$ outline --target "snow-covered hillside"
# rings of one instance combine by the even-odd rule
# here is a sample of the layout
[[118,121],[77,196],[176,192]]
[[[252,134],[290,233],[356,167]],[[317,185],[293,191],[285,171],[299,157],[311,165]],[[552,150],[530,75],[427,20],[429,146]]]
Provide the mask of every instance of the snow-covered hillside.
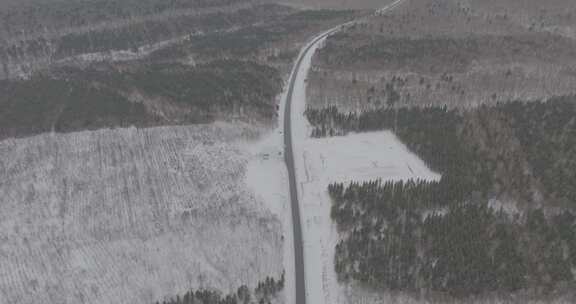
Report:
[[256,156],[246,143],[260,134],[258,128],[239,124],[217,123],[199,126],[104,130],[53,135],[48,134],[22,139],[11,139],[0,142],[0,303],[148,303],[182,293],[190,288],[218,288],[225,293],[244,284],[253,285],[267,276],[279,277],[283,271],[282,228],[278,216],[269,211],[263,200],[268,197],[256,197],[245,182],[247,166]]

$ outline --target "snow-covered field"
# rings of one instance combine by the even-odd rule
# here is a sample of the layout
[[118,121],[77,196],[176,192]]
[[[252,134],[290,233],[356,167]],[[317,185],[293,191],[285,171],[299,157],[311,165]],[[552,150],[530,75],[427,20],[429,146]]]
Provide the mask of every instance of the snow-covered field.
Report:
[[304,115],[306,104],[306,80],[314,51],[324,43],[320,40],[312,50],[305,56],[297,77],[292,104],[292,116],[293,140],[299,199],[301,207],[303,225],[307,299],[308,303],[323,304],[354,303],[349,296],[351,287],[338,284],[334,266],[334,251],[339,237],[335,225],[330,217],[331,202],[326,187],[333,182],[367,181],[375,179],[398,180],[411,178],[433,180],[440,179],[439,175],[430,171],[420,159],[413,154],[398,140],[394,134],[388,131],[359,134],[353,134],[343,137],[315,139],[310,138],[311,128]]
[[[252,285],[268,276],[279,277],[283,270],[282,223],[277,215],[281,210],[270,210],[269,196],[255,195],[245,181],[254,180],[251,168],[262,161],[247,142],[253,142],[261,130],[247,125],[216,123],[209,126],[165,127],[140,130],[134,128],[92,131],[55,135],[47,134],[21,139],[11,139],[0,142],[0,303],[52,303],[56,304],[97,303],[149,303],[182,293],[190,288],[217,288],[225,292],[244,284]],[[274,164],[269,167],[270,174],[280,169]]]
[[386,180],[401,180],[414,179],[437,180],[440,176],[427,168],[423,161],[410,152],[396,137],[392,132],[388,131],[352,134],[347,136],[306,140],[303,146],[302,157],[304,161],[304,170],[305,178],[300,181],[306,183],[326,177],[325,182],[336,182],[367,181],[379,178]]

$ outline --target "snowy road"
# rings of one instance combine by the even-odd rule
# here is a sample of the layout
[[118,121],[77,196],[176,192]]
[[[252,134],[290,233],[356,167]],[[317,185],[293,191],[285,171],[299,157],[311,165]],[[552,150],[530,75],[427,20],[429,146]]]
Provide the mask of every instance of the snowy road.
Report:
[[[340,25],[318,35],[311,40],[308,44],[304,46],[293,69],[288,85],[284,102],[284,115],[283,119],[284,128],[285,160],[287,166],[290,190],[290,197],[292,209],[293,238],[294,242],[295,292],[295,304],[305,304],[308,296],[311,292],[322,293],[318,290],[311,290],[315,284],[306,284],[307,273],[305,272],[304,249],[304,244],[300,206],[298,192],[298,185],[296,175],[297,169],[295,165],[295,159],[294,148],[292,140],[294,139],[298,140],[307,138],[308,132],[308,127],[303,118],[303,111],[305,107],[305,80],[308,74],[311,64],[312,57],[315,52],[322,44],[327,37],[339,31],[343,28],[359,21],[356,20]],[[383,8],[378,10],[375,14],[381,14],[388,10],[392,9],[405,0],[397,0]],[[296,112],[296,118],[290,115]],[[294,118],[298,121],[293,124]]]
[[292,208],[293,237],[294,243],[295,283],[295,304],[306,304],[306,291],[304,261],[304,253],[300,209],[298,198],[292,141],[292,135],[291,116],[292,110],[295,84],[297,79],[307,75],[310,65],[310,60],[307,61],[307,65],[302,64],[305,58],[311,57],[314,52],[325,38],[339,29],[339,27],[330,31],[324,33],[315,38],[304,49],[300,56],[291,76],[288,90],[286,96],[284,119],[284,127],[285,161],[287,166],[290,189],[290,197]]

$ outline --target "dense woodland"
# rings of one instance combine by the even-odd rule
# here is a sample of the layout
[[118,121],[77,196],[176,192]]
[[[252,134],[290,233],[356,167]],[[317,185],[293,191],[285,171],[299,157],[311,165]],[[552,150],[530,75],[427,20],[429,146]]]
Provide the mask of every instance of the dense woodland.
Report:
[[[227,1],[227,0],[208,4],[201,1],[179,1],[169,4],[158,4],[158,8],[143,9],[108,20],[105,14],[116,7],[114,3],[99,8],[101,17],[106,21],[100,24],[95,20],[78,25],[73,22],[63,30],[50,30],[46,28],[37,33],[0,39],[0,79],[25,77],[37,71],[49,68],[55,65],[75,63],[83,60],[80,55],[90,54],[98,60],[113,59],[119,50],[138,58],[154,53],[152,60],[189,60],[193,57],[194,62],[242,56],[254,60],[261,56],[261,52],[274,47],[274,44],[283,43],[282,48],[287,49],[295,46],[288,43],[307,31],[323,28],[334,23],[349,19],[355,12],[347,10],[331,10],[303,11],[283,5],[262,3],[257,1]],[[69,2],[65,1],[60,4],[65,7]],[[112,15],[121,13],[117,11],[111,11]],[[135,7],[147,7],[146,3]],[[197,9],[195,5],[204,5]],[[149,10],[160,10],[156,13]],[[83,12],[90,16],[91,12]]]
[[37,31],[55,31],[75,27],[86,26],[101,23],[111,23],[123,19],[136,18],[183,10],[199,10],[224,6],[241,3],[247,3],[251,1],[235,0],[174,0],[170,1],[156,0],[55,0],[48,1],[31,0],[5,0],[0,5],[0,34],[7,36],[25,33],[33,33]]
[[457,73],[466,71],[474,61],[504,59],[529,62],[539,60],[547,62],[557,62],[576,57],[573,47],[575,43],[571,40],[560,36],[542,33],[527,33],[519,35],[471,35],[464,37],[422,37],[418,38],[402,37],[376,36],[352,32],[337,34],[328,39],[326,46],[318,53],[319,65],[335,68],[341,67],[348,68],[374,69],[378,68],[397,69],[406,68],[417,72],[441,74],[447,72]]
[[118,24],[102,26],[91,25],[78,28],[73,28],[55,35],[46,34],[26,36],[15,42],[0,43],[0,78],[14,78],[18,73],[18,65],[28,73],[47,68],[65,59],[69,59],[82,54],[97,53],[101,56],[110,55],[112,51],[129,51],[133,53],[142,55],[145,50],[157,50],[159,44],[165,44],[160,49],[178,42],[184,42],[199,39],[201,43],[207,40],[213,40],[216,35],[224,33],[234,33],[240,29],[258,24],[264,25],[281,20],[288,15],[294,13],[293,9],[277,5],[258,5],[245,8],[240,8],[220,11],[191,14],[176,14],[154,18],[136,18],[124,20]]
[[319,108],[329,105],[337,105],[343,111],[358,111],[377,108],[384,98],[386,87],[395,77],[403,80],[394,87],[401,96],[400,102],[406,106],[446,105],[450,108],[476,107],[480,104],[494,104],[511,100],[540,100],[555,96],[572,95],[576,86],[575,67],[576,51],[575,37],[576,14],[574,1],[564,0],[539,1],[493,0],[421,0],[406,2],[385,14],[359,22],[328,38],[323,48],[316,53],[309,81],[308,98],[311,106]]
[[63,132],[121,126],[150,126],[168,124],[203,123],[221,119],[239,119],[247,121],[253,120],[263,123],[270,123],[274,117],[275,109],[274,98],[281,91],[282,81],[277,70],[254,62],[223,60],[195,66],[146,64],[127,71],[109,66],[98,66],[86,69],[65,69],[56,71],[47,75],[38,75],[29,80],[8,80],[0,81],[0,104],[4,110],[0,113],[1,137],[13,137],[52,131]]
[[[282,88],[284,67],[290,65],[297,54],[299,35],[348,18],[353,15],[354,11],[302,11],[275,4],[262,4],[247,8],[202,14],[178,14],[171,18],[146,19],[141,23],[71,32],[55,40],[38,37],[42,41],[29,44],[24,42],[3,52],[0,46],[0,58],[6,76],[15,59],[41,57],[46,53],[54,52],[55,58],[100,51],[105,51],[92,60],[77,59],[40,66],[24,78],[12,77],[0,81],[0,105],[4,110],[0,115],[0,138],[19,137],[47,132],[64,132],[104,128],[136,126],[141,127],[164,125],[206,123],[218,120],[237,120],[260,124],[274,124],[277,113],[276,97]],[[110,50],[127,50],[136,55],[143,46],[166,40],[181,34],[185,36],[128,60],[115,60]]]
[[[564,96],[541,102],[512,102],[466,110],[452,110],[445,107],[412,108],[388,107],[361,113],[340,114],[335,107],[323,109],[307,109],[306,114],[314,128],[313,136],[330,136],[354,132],[390,129],[431,168],[443,174],[439,182],[413,181],[393,183],[372,182],[347,186],[341,184],[331,185],[329,190],[334,202],[332,214],[345,238],[337,247],[336,268],[342,279],[354,279],[389,289],[408,291],[441,291],[456,296],[463,296],[528,289],[538,293],[548,293],[574,280],[571,270],[576,262],[576,216],[576,96]],[[500,206],[493,201],[506,202]]]
[[212,290],[200,289],[202,290],[190,290],[182,296],[178,296],[161,302],[156,302],[156,304],[239,304],[249,304],[253,303],[258,304],[270,304],[272,299],[274,299],[281,290],[283,290],[285,281],[284,274],[281,277],[277,282],[273,277],[268,277],[263,281],[259,282],[253,293],[251,293],[250,289],[244,285],[238,288],[236,293],[232,293],[225,296],[222,296],[220,292]]
[[335,268],[341,280],[354,279],[382,289],[421,294],[441,292],[457,297],[477,296],[488,293],[496,293],[508,296],[523,289],[542,296],[571,285],[575,279],[571,271],[576,265],[576,218],[573,212],[567,211],[547,215],[543,209],[530,210],[520,216],[512,216],[489,206],[486,200],[478,199],[450,205],[443,208],[430,208],[431,202],[436,199],[437,184],[411,180],[406,182],[373,182],[330,185],[329,191],[333,201],[332,216],[345,236],[336,247]]

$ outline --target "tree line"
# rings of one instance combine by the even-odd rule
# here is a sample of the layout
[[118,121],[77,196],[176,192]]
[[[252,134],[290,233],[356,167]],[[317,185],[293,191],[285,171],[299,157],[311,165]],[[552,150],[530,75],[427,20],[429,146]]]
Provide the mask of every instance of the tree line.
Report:
[[279,280],[272,277],[268,277],[264,280],[259,282],[253,293],[245,284],[238,288],[236,292],[231,293],[224,296],[219,291],[206,289],[190,290],[181,296],[179,295],[171,299],[160,302],[156,302],[156,304],[253,304],[270,304],[272,299],[276,297],[278,293],[284,288],[285,280],[284,272]]
[[544,296],[574,283],[573,269],[576,262],[576,182],[576,96],[563,96],[535,102],[514,101],[467,110],[455,110],[444,107],[412,108],[389,107],[358,113],[341,113],[334,107],[307,110],[306,114],[314,129],[312,136],[335,136],[355,132],[390,129],[431,168],[442,174],[440,181],[354,182],[348,185],[332,184],[328,189],[333,201],[331,215],[344,237],[336,249],[335,268],[341,280],[356,280],[384,289],[418,293],[441,292],[457,297],[475,296],[488,293],[507,294],[524,290]]

